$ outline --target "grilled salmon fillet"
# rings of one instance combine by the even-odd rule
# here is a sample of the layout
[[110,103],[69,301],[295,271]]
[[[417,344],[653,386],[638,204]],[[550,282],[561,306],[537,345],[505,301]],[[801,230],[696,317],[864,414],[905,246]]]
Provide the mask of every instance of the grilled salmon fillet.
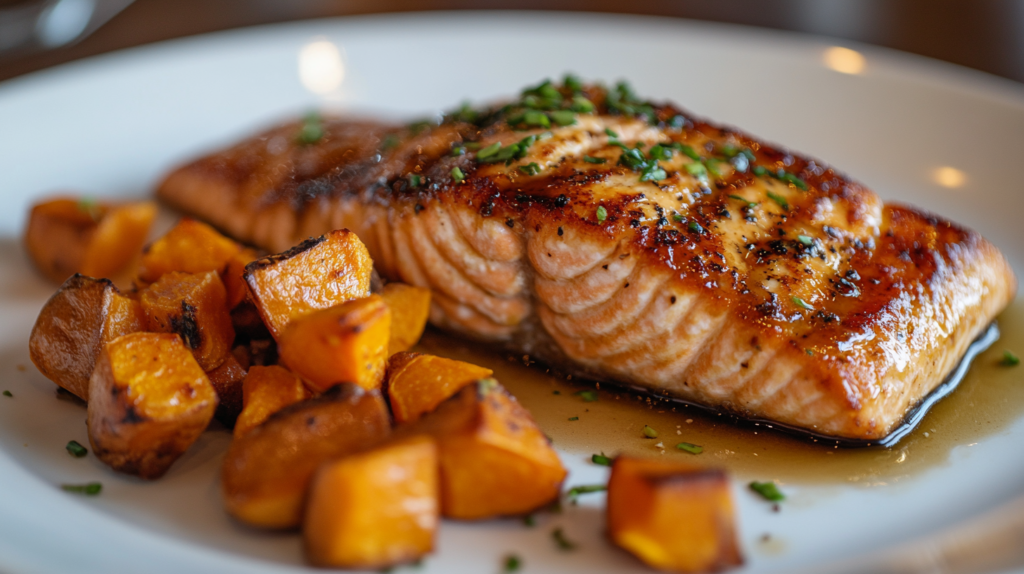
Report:
[[1001,253],[977,233],[909,206],[885,203],[873,192],[822,163],[697,118],[672,105],[640,101],[624,83],[608,89],[568,79],[562,84],[544,83],[524,91],[518,99],[479,109],[464,106],[438,121],[402,126],[349,118],[309,118],[277,127],[175,170],[159,186],[158,195],[168,203],[212,223],[241,240],[275,252],[338,227],[353,230],[365,242],[382,276],[432,289],[431,323],[445,329],[493,342],[594,379],[643,389],[744,416],[842,439],[878,441],[896,429],[909,411],[951,374],[968,347],[1015,295],[1017,279]]

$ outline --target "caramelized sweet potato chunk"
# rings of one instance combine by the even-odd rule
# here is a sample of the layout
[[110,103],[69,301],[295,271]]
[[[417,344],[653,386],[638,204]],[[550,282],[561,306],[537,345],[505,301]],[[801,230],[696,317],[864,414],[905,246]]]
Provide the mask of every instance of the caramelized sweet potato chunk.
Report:
[[431,551],[439,520],[438,469],[437,449],[433,440],[425,435],[378,447],[368,452],[349,456],[321,466],[311,483],[303,526],[303,532],[307,559],[314,565],[323,567],[377,569],[415,560]]
[[299,377],[282,367],[276,366],[252,366],[249,371],[242,385],[243,399],[243,408],[235,423],[234,430],[234,438],[240,437],[261,424],[270,416],[288,406],[309,398],[309,393]]
[[143,283],[153,283],[169,272],[198,273],[223,270],[230,259],[241,250],[241,246],[206,224],[190,218],[182,218],[169,232],[146,248],[140,261],[139,278]]
[[557,499],[566,471],[546,438],[527,411],[495,379],[483,379],[465,387],[434,410],[413,423],[401,426],[396,431],[396,439],[425,433],[437,439],[439,449],[442,513],[446,517],[461,519],[480,519],[528,513]]
[[88,400],[90,378],[103,345],[112,340],[125,334],[143,330],[146,325],[145,315],[139,302],[122,295],[110,280],[90,278],[77,274],[67,280],[42,308],[30,336],[29,346],[31,359],[42,374],[58,385],[84,400]]
[[440,404],[466,385],[480,379],[486,378],[493,374],[492,370],[465,362],[420,353],[403,352],[393,355],[388,362],[386,385],[386,393],[391,407],[395,422],[399,424],[417,419],[422,415],[433,410]]
[[268,528],[294,528],[301,524],[304,495],[313,473],[324,462],[373,447],[387,437],[390,431],[390,422],[385,404],[378,391],[366,391],[353,384],[341,384],[327,391],[318,397],[294,404],[276,413],[258,427],[234,440],[226,453],[222,470],[222,487],[227,512],[239,520],[253,526]]
[[118,471],[149,479],[159,478],[208,426],[217,406],[217,396],[206,375],[176,334],[132,333],[108,342],[102,351],[91,379],[87,415],[88,434],[94,452],[98,458]]
[[227,305],[229,309],[233,309],[248,298],[248,287],[245,281],[244,274],[246,265],[259,257],[256,251],[248,248],[243,248],[238,252],[230,257],[221,272],[221,276],[227,292]]
[[344,229],[334,231],[315,239],[308,240],[283,253],[262,258],[248,264],[244,275],[252,298],[272,335],[278,339],[289,322],[312,312],[329,308],[353,299],[369,296],[372,261],[366,248],[354,233]]
[[98,277],[107,277],[123,269],[132,261],[143,244],[156,213],[156,206],[151,202],[144,202],[120,204],[99,203],[85,199],[57,198],[35,204],[31,210],[25,234],[25,245],[32,259],[43,274],[52,280],[62,282],[75,273]]
[[704,572],[717,571],[740,565],[744,562],[737,546],[734,510],[729,483],[724,471],[697,467],[684,462],[619,456],[613,464],[608,488],[607,519],[609,536],[614,543],[632,553],[649,565],[660,570],[679,572]]
[[395,282],[384,285],[381,295],[385,302],[392,311],[392,325],[389,346],[389,355],[399,352],[406,351],[416,344],[422,335],[427,323],[430,306],[430,289]]
[[218,405],[215,415],[218,421],[230,428],[234,426],[236,420],[243,408],[243,383],[247,375],[247,371],[239,362],[232,353],[229,353],[221,365],[206,373],[218,396]]
[[166,332],[180,335],[186,346],[191,349],[200,365],[207,370],[213,370],[221,364],[229,354],[235,335],[230,315],[226,307],[224,287],[216,271],[197,273],[170,272],[164,275],[156,282],[142,290],[140,300],[147,317],[148,330],[156,332]]
[[292,370],[306,379],[313,391],[321,391],[339,382],[352,382],[366,389],[380,388],[385,373],[391,318],[391,312],[378,294],[354,300],[298,318],[288,325],[279,338],[279,351],[282,361]]

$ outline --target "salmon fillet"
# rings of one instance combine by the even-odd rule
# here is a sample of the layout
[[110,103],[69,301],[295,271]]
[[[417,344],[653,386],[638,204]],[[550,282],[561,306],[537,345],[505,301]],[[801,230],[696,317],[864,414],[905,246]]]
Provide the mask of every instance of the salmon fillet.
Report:
[[519,99],[477,110],[465,106],[434,122],[400,126],[349,118],[309,118],[283,125],[172,171],[158,188],[159,198],[245,241],[275,252],[338,227],[355,231],[367,246],[381,275],[433,290],[431,322],[439,327],[498,344],[593,379],[634,387],[740,415],[841,439],[879,441],[954,370],[968,348],[1016,294],[1016,277],[1000,252],[977,233],[911,207],[884,203],[876,194],[824,164],[695,117],[673,105],[641,101],[626,87],[583,86],[569,77],[564,84],[545,83],[524,91]]

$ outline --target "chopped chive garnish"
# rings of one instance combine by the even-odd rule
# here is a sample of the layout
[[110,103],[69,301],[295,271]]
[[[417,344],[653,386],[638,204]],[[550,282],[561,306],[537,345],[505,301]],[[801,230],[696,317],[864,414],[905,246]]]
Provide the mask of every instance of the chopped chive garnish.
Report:
[[66,449],[71,456],[78,458],[84,457],[88,454],[88,450],[75,440],[71,440],[66,444]]
[[685,222],[686,218],[682,215],[678,213],[676,213],[672,216],[674,221],[679,222]]
[[582,485],[573,487],[567,491],[567,496],[574,504],[579,495],[598,492],[602,492],[608,489],[605,485]]
[[648,425],[645,425],[642,430],[642,433],[645,438],[653,439],[658,437],[657,431]]
[[713,158],[708,158],[705,162],[707,168],[709,172],[713,175],[718,178],[722,178],[722,173],[719,167],[724,163],[720,160]]
[[594,157],[588,155],[584,155],[583,160],[588,163],[595,164],[605,164],[607,161],[607,159]]
[[785,210],[789,211],[789,204],[785,198],[775,193],[768,191],[767,196]]
[[619,135],[615,132],[613,131],[609,128],[605,128],[604,133],[610,137],[613,138],[619,138]]
[[701,157],[691,146],[684,144],[677,144],[677,148],[685,155],[691,159],[695,161],[700,161]]
[[783,501],[785,497],[779,490],[776,484],[772,481],[766,482],[760,482],[754,481],[749,484],[749,488],[763,497],[767,500],[775,502]]
[[553,390],[552,393],[554,395],[559,395],[562,393],[558,390]]
[[569,417],[568,420],[571,421],[578,421],[579,419],[578,415],[573,417]]
[[388,151],[398,146],[400,139],[394,134],[387,134],[382,140],[379,148],[383,151]]
[[814,310],[814,308],[799,297],[796,296],[792,296],[791,299],[793,303],[802,308],[808,310]]
[[530,527],[534,527],[536,524],[536,520],[534,514],[528,514],[523,517],[523,522],[525,526]]
[[465,175],[459,167],[454,167],[451,171],[451,175],[453,180],[457,183],[461,183],[465,179]]
[[477,154],[477,159],[482,161],[491,156],[495,154],[501,149],[502,145],[499,141],[480,150]]
[[504,562],[504,572],[515,572],[519,570],[522,564],[521,560],[516,554],[511,554],[506,556]]
[[560,550],[567,551],[574,550],[577,546],[577,544],[567,539],[562,529],[563,528],[557,528],[552,531],[552,537]]
[[581,91],[583,89],[583,85],[580,79],[576,76],[570,73],[564,76],[563,82],[563,86],[575,92]]
[[65,484],[61,486],[62,490],[69,492],[91,496],[98,495],[102,489],[102,484],[97,482],[93,482],[82,485]]
[[757,206],[757,202],[750,201],[743,197],[737,195],[731,194],[727,197],[746,203],[746,207],[751,209]]
[[607,209],[603,206],[599,206],[596,211],[596,217],[598,222],[604,222],[607,218]]
[[590,113],[594,111],[595,107],[591,101],[585,97],[581,96],[574,96],[572,104],[570,108],[572,111],[580,113]]
[[1003,356],[1000,362],[1001,365],[1006,366],[1016,366],[1020,364],[1020,359],[1015,354],[1008,350],[1004,350]]
[[594,464],[606,466],[612,466],[612,459],[606,456],[602,453],[603,454],[593,454],[591,459]]
[[667,174],[665,170],[660,168],[655,167],[655,168],[644,172],[641,177],[641,181],[659,181],[663,180],[667,178]]
[[692,232],[699,234],[703,233],[704,229],[702,227],[698,222],[694,221],[690,221],[688,224],[688,229]]
[[556,111],[549,112],[550,119],[556,124],[560,126],[568,126],[576,123],[575,112],[568,110],[558,110]]
[[78,199],[77,206],[78,210],[88,215],[92,220],[97,221],[100,219],[100,213],[98,203],[94,198],[87,196]]
[[457,145],[452,148],[450,155],[455,157],[459,156],[464,155],[466,151],[466,147],[462,145]]
[[541,172],[540,166],[536,162],[532,162],[526,165],[519,166],[519,171],[527,175],[536,175]]
[[13,394],[8,390],[4,390],[2,394],[6,397],[13,397]]
[[527,111],[522,117],[521,123],[531,126],[537,126],[547,128],[551,127],[551,121],[547,114],[539,111]]
[[308,145],[316,143],[324,137],[324,131],[320,115],[316,112],[311,112],[305,116],[301,127],[297,136],[298,143],[302,145]]
[[408,177],[409,186],[413,188],[418,188],[421,184],[421,176],[417,174],[409,174]]
[[813,240],[811,237],[804,235],[798,235],[797,240],[802,244],[806,246],[810,246],[813,245]]
[[701,446],[690,443],[683,442],[677,444],[676,447],[677,449],[693,454],[699,454],[703,452],[703,447]]
[[777,175],[779,180],[795,185],[798,188],[804,191],[808,191],[808,186],[804,180],[791,173],[786,172],[782,172]]
[[697,162],[692,163],[686,164],[685,168],[689,174],[700,179],[707,178],[707,168],[703,163]]
[[574,393],[582,398],[584,402],[596,402],[598,399],[598,395],[596,391],[588,390],[584,390]]
[[755,166],[752,171],[756,176],[763,176],[769,173],[767,169],[765,167],[761,166]]

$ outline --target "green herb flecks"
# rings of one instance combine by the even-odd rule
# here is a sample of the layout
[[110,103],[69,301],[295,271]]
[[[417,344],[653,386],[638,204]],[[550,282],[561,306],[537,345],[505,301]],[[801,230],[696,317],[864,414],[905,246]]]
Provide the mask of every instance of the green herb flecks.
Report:
[[676,213],[672,215],[672,217],[675,222],[682,223],[687,221],[687,219],[682,215],[678,213]]
[[699,445],[692,444],[692,443],[683,442],[677,444],[676,447],[678,449],[695,455],[703,452],[703,447]]
[[1004,350],[1002,358],[1000,364],[1004,366],[1016,366],[1020,364],[1020,358],[1009,350]]
[[531,135],[526,137],[514,144],[503,147],[501,143],[497,142],[480,150],[477,154],[476,158],[478,162],[485,163],[494,163],[505,162],[507,165],[516,160],[521,159],[526,156],[528,150],[539,138],[535,135]]
[[700,162],[702,159],[700,155],[690,146],[685,144],[676,144],[673,146],[680,150],[680,152],[696,162]]
[[702,163],[696,161],[685,165],[685,168],[689,174],[696,178],[703,183],[706,183],[708,179],[708,171],[705,165]]
[[66,448],[67,452],[72,456],[76,458],[80,458],[84,457],[88,454],[88,450],[83,446],[75,440],[72,440],[67,443]]
[[790,184],[806,192],[809,188],[805,181],[794,174],[786,171],[780,167],[776,170],[771,170],[763,166],[755,166],[752,171],[755,175],[761,177],[766,176],[770,176],[785,183]]
[[399,145],[400,139],[394,134],[387,134],[382,140],[380,146],[380,151],[389,151]]
[[548,113],[550,120],[559,126],[567,126],[575,124],[576,122],[575,112],[568,110],[556,110]]
[[325,133],[321,117],[319,113],[315,112],[310,112],[304,118],[301,126],[299,132],[296,137],[297,142],[301,145],[310,145],[318,142],[324,137]]
[[745,203],[748,209],[752,209],[758,205],[757,202],[750,201],[743,197],[738,195],[730,194],[728,197]]
[[595,110],[595,106],[590,100],[585,97],[577,95],[573,98],[572,103],[569,109],[578,113],[591,113]]
[[563,79],[563,86],[568,89],[574,92],[579,92],[583,90],[583,84],[581,80],[576,76],[572,74],[566,74]]
[[456,183],[462,183],[465,179],[465,175],[459,167],[453,167],[450,173],[452,178]]
[[653,439],[658,437],[658,432],[653,428],[648,425],[645,425],[642,430],[642,433],[644,437],[649,439]]
[[604,222],[607,218],[607,209],[603,206],[598,206],[596,213],[596,218],[598,222]]
[[511,554],[506,556],[503,564],[504,572],[514,572],[518,571],[521,567],[522,563],[521,559],[515,554]]
[[768,198],[778,204],[784,210],[788,211],[790,207],[787,200],[783,197],[773,192],[769,191],[767,194]]
[[584,402],[596,402],[598,399],[598,395],[596,391],[588,390],[582,390],[573,394],[580,396]]
[[624,82],[618,82],[614,88],[607,91],[606,98],[606,105],[611,113],[643,118],[653,124],[657,122],[657,118],[653,108],[650,104],[641,100],[637,97],[628,83]]
[[532,514],[528,514],[523,517],[523,524],[528,527],[532,527],[536,526],[536,517]]
[[595,464],[605,466],[611,466],[613,461],[612,459],[602,454],[592,454],[591,461]]
[[10,390],[5,390],[2,392],[3,396],[11,398],[13,397],[13,395]]
[[792,302],[799,307],[806,310],[814,310],[814,308],[802,299],[796,296],[792,296],[791,299]]
[[420,175],[416,174],[408,174],[407,178],[410,188],[417,188],[421,185],[422,179]]
[[97,201],[93,197],[85,196],[79,199],[77,203],[77,209],[86,214],[94,221],[99,221],[101,214]]
[[798,235],[797,240],[803,245],[808,246],[812,246],[814,243],[813,239],[809,236],[803,235]]
[[[641,141],[631,148],[622,143],[614,140],[611,144],[620,147],[622,150],[618,163],[633,170],[641,173],[640,181],[661,181],[667,177],[667,173],[658,164],[658,157],[651,157],[642,150],[643,145]],[[650,151],[657,151],[658,156],[663,156],[665,148],[658,146],[653,146]]]
[[619,135],[614,131],[609,128],[604,128],[604,133],[611,138],[615,138],[615,139],[619,138]]
[[579,420],[579,417],[577,416],[573,416],[575,417],[569,417],[568,420],[573,422]]
[[607,491],[607,485],[580,485],[571,488],[567,491],[566,496],[573,504],[576,504],[579,495]]
[[703,233],[704,229],[698,222],[694,221],[689,221],[687,226],[690,231],[699,235]]
[[536,162],[532,162],[526,165],[519,166],[518,170],[523,173],[531,176],[539,174],[541,170],[540,166]]
[[559,549],[563,551],[567,551],[576,550],[577,544],[567,539],[562,529],[563,528],[557,528],[552,531],[552,537]]
[[594,157],[588,155],[584,155],[583,160],[588,163],[595,164],[605,164],[607,161],[607,159]]
[[774,482],[762,482],[754,481],[749,484],[749,488],[760,495],[767,500],[774,502],[784,501],[785,497]]
[[99,495],[102,489],[102,484],[98,482],[92,482],[87,484],[79,485],[65,484],[60,487],[65,491],[88,496]]

